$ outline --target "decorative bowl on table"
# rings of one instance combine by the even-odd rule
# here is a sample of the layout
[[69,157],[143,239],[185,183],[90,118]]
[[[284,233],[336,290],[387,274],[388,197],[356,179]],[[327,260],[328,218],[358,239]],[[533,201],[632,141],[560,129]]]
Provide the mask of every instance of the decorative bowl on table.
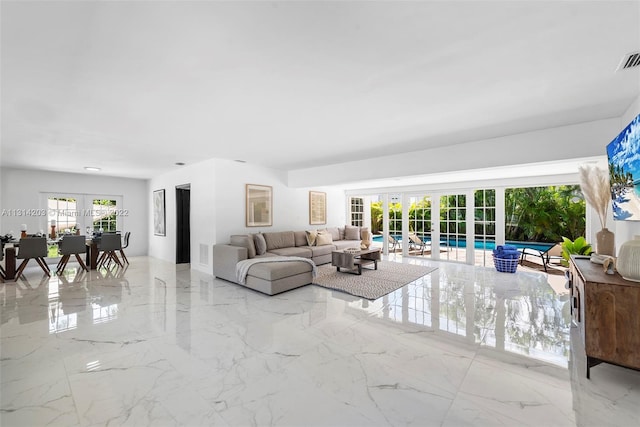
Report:
[[344,253],[352,254],[356,254],[360,252],[361,250],[362,249],[355,247],[351,247],[353,248],[348,248],[344,249]]

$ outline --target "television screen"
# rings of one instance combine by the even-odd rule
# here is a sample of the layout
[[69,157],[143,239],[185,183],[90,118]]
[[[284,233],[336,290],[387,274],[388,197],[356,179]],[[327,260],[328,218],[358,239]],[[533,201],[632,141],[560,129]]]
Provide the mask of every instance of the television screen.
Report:
[[640,113],[631,122],[612,142],[607,145],[607,152],[613,208],[613,214],[614,220],[640,220]]

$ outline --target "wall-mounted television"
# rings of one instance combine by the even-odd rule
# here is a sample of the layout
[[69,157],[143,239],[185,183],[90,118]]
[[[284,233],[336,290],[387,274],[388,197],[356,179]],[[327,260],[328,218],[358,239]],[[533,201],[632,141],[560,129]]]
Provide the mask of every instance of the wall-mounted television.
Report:
[[607,145],[607,152],[614,220],[631,220],[640,221],[640,113],[620,133],[616,138]]

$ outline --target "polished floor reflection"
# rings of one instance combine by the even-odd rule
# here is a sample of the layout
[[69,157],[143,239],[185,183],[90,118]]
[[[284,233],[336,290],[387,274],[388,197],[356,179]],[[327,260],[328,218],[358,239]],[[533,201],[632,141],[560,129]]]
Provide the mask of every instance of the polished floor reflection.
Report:
[[550,287],[544,274],[520,271],[516,274],[498,273],[489,268],[398,257],[386,261],[420,263],[439,267],[436,271],[374,302],[312,285],[270,297],[183,267],[150,258],[132,258],[129,268],[83,272],[69,265],[63,277],[45,277],[35,269],[28,269],[25,280],[0,284],[0,426],[178,425],[436,425],[440,426],[481,425],[522,426],[637,425],[637,409],[640,402],[640,372],[605,364],[593,368],[588,381],[581,342],[569,322],[569,301]]

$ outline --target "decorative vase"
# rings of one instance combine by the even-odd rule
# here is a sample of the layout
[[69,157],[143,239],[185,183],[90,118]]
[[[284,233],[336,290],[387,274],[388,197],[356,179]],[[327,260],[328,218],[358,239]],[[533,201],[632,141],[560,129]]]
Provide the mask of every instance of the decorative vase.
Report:
[[619,255],[617,259],[616,266],[618,272],[624,279],[632,281],[640,282],[640,235],[636,235],[633,240],[628,241],[622,244],[620,248]]
[[370,246],[372,242],[372,236],[370,231],[367,230],[362,232],[362,236],[361,247],[363,249],[369,249]]
[[604,255],[615,256],[615,237],[614,233],[609,230],[606,227],[596,233],[596,253],[600,255]]

